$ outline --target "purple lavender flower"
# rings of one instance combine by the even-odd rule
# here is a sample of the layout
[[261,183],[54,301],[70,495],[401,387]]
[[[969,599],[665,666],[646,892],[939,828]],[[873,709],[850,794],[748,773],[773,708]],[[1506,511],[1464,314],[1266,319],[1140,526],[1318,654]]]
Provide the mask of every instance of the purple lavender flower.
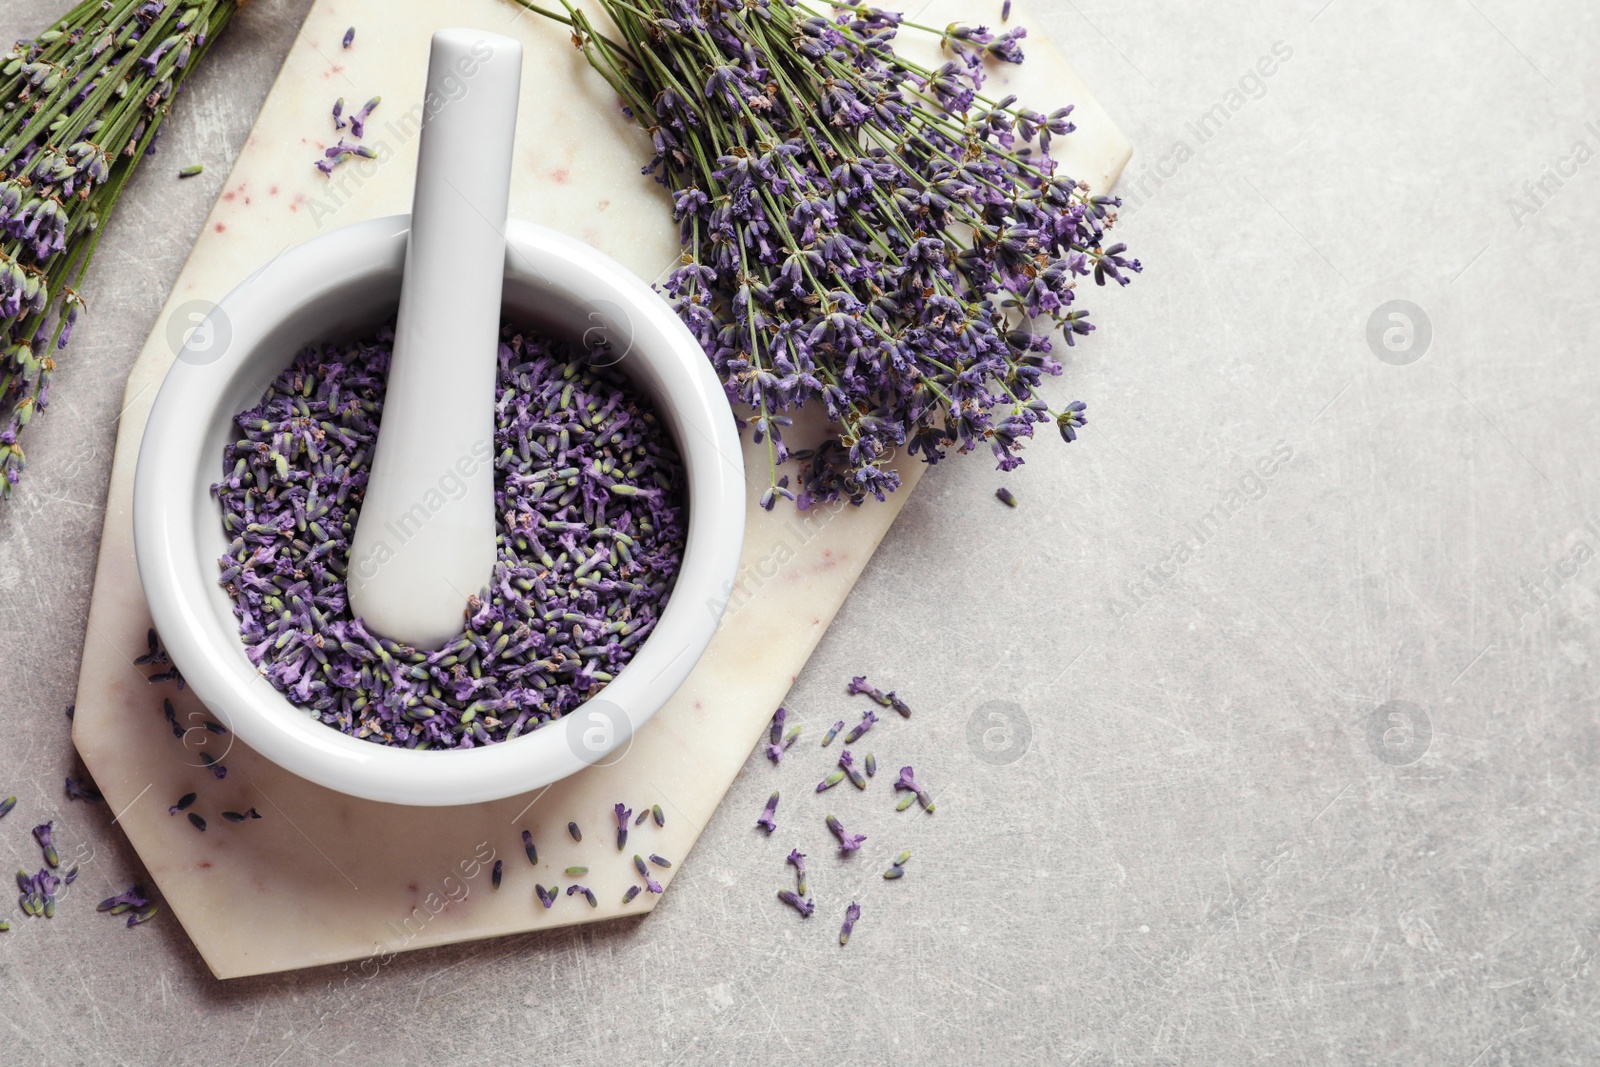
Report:
[[580,893],[585,897],[591,908],[596,908],[598,904],[596,896],[591,889],[581,885],[575,884],[568,887],[566,892],[568,896]]
[[552,887],[548,892],[542,884],[536,884],[535,889],[537,898],[545,909],[549,909],[558,897],[558,887]]
[[838,762],[841,770],[858,789],[865,790],[867,783],[865,778],[855,766],[854,758],[849,749],[844,749],[841,754]]
[[837,722],[826,732],[822,741],[822,747],[827,747],[843,728],[845,724],[843,720]]
[[780,890],[777,895],[779,900],[797,910],[803,918],[810,918],[815,909],[814,901],[802,898],[791,890]]
[[351,116],[350,121],[351,132],[358,140],[364,138],[365,132],[365,124],[372,112],[381,103],[381,97],[376,96],[371,99],[357,112]]
[[764,829],[769,835],[778,829],[773,817],[778,804],[780,795],[778,791],[774,791],[767,801],[761,816],[757,821],[756,825]]
[[663,893],[663,887],[653,879],[645,862],[640,856],[634,855],[633,860],[636,871],[645,882],[648,891],[655,894]]
[[142,909],[151,903],[145,896],[143,886],[135,883],[122,893],[102,900],[97,907],[98,911],[119,915],[131,910]]
[[877,714],[869,708],[864,714],[861,722],[847,733],[844,739],[845,744],[854,744],[871,729],[878,720]]
[[355,38],[355,27],[351,26],[346,31],[342,39],[342,49],[349,49],[352,45]]
[[913,798],[922,805],[929,814],[935,810],[935,804],[927,790],[916,781],[912,766],[906,766],[900,769],[899,777],[894,786],[895,791],[905,791],[909,794],[900,804],[900,810],[904,810]]
[[623,851],[627,840],[629,821],[633,810],[620,803],[615,804],[614,811],[617,823],[616,838],[616,846],[618,851]]
[[46,864],[51,868],[59,867],[59,856],[53,844],[53,820],[33,827],[32,833],[43,854]]
[[840,850],[848,852],[857,851],[866,839],[866,834],[851,834],[846,831],[842,823],[834,815],[828,815],[825,820],[828,828],[838,839]]
[[796,868],[797,892],[802,897],[806,895],[807,891],[805,857],[798,849],[793,849],[785,861]]
[[860,916],[861,909],[857,903],[852,902],[847,907],[839,938],[842,947],[847,944],[853,932],[854,925]]

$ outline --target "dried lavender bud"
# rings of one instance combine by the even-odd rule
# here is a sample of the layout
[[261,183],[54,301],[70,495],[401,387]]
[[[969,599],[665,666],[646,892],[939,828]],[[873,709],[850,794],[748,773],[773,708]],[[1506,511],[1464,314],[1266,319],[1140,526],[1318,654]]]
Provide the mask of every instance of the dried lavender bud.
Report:
[[885,879],[894,880],[902,878],[905,872],[902,866],[892,865],[889,869],[884,872],[883,876]]
[[1017,500],[1010,490],[1004,487],[1000,487],[996,491],[995,495],[1001,502],[1012,508],[1017,508]]
[[11,928],[9,922],[0,919],[0,932],[5,932],[10,931]]
[[1013,4],[1013,0],[1005,0],[1002,5],[1001,20],[1003,22],[1009,21],[1011,15]]
[[645,862],[637,853],[633,858],[634,866],[637,872],[645,881],[647,890],[652,893],[659,894],[663,892],[662,886],[653,879]]
[[581,842],[582,838],[582,833],[576,822],[569,822],[567,827],[570,837],[576,842]]
[[345,103],[344,98],[340,97],[335,102],[332,108],[332,117],[335,130],[342,130],[346,128],[349,123],[342,117]]
[[503,876],[503,861],[496,858],[491,873],[491,891],[498,891],[501,887]]
[[16,806],[19,800],[15,795],[11,795],[0,801],[0,818],[2,818],[10,813]]
[[52,841],[53,821],[34,826],[32,833],[43,854],[46,863],[51,869],[59,867],[60,859]]
[[185,810],[196,802],[197,796],[195,792],[190,792],[181,797],[175,804],[169,807],[169,815],[175,815],[180,812]]
[[917,801],[915,793],[908,793],[900,799],[896,806],[896,811],[903,812]]
[[825,821],[828,828],[838,839],[841,851],[855,852],[867,838],[865,834],[851,834],[846,831],[842,823],[833,815],[828,815]]
[[121,894],[102,900],[97,907],[97,911],[119,915],[129,910],[147,907],[151,902],[145,897],[143,886],[136,883]]
[[651,854],[648,858],[651,863],[664,869],[670,869],[672,866],[671,862],[656,854]]
[[[928,813],[932,813],[936,809],[930,794],[915,780],[912,766],[906,766],[901,769],[899,777],[894,786],[896,791],[909,791]],[[909,798],[903,799],[897,810],[903,810],[909,806]]]
[[638,812],[634,819],[633,824],[635,828],[643,824],[649,818],[651,813],[649,809],[641,808]]
[[537,866],[538,862],[537,850],[530,831],[525,830],[521,832],[526,855],[530,864]]
[[631,885],[625,892],[621,901],[625,905],[629,903],[639,895],[643,888],[638,885]]
[[876,713],[869,709],[864,713],[862,721],[845,736],[845,744],[854,744],[871,729],[872,725],[878,721]]
[[463,632],[443,649],[420,653],[373,634],[349,611],[344,569],[380,419],[393,333],[303,351],[266,389],[257,405],[238,415],[214,490],[230,542],[218,573],[236,609],[246,653],[272,685],[325,724],[375,743],[417,749],[468,748],[510,739],[561,719],[609,682],[653,632],[681,566],[687,517],[684,467],[663,421],[619,369],[601,366],[570,344],[506,328],[500,339],[493,443],[460,464],[493,465],[500,528],[495,569],[487,588],[468,597]]
[[769,731],[769,741],[771,745],[778,745],[783,735],[788,712],[785,707],[780,706],[774,714]]
[[183,168],[178,172],[178,178],[183,179],[197,176],[203,173],[204,168],[202,164],[195,164],[190,166]]
[[839,765],[842,771],[859,790],[865,790],[867,783],[865,777],[855,768],[853,757],[849,750],[845,749],[840,756]]
[[909,860],[912,854],[911,850],[908,849],[901,852],[893,861],[893,865],[903,867]]
[[598,903],[595,895],[589,888],[575,884],[567,888],[567,895],[570,896],[576,893],[581,893],[592,908],[598,907]]
[[839,938],[841,946],[846,945],[852,935],[855,922],[859,919],[861,909],[857,903],[853,902],[847,907]]
[[558,887],[554,887],[547,891],[544,886],[537,884],[535,886],[536,895],[544,909],[549,909],[558,897]]
[[774,791],[767,801],[762,815],[757,821],[756,825],[764,829],[769,835],[778,829],[773,817],[778,804],[780,795],[778,791]]
[[815,910],[814,900],[803,899],[791,890],[780,890],[777,895],[779,900],[794,908],[804,918],[809,918]]
[[231,823],[243,823],[248,817],[242,813],[231,811],[224,811],[220,814],[225,820]]
[[620,802],[615,805],[614,811],[617,823],[616,846],[618,851],[623,851],[627,840],[628,832],[628,821],[633,811]]
[[80,868],[76,865],[67,870],[63,876],[63,883],[67,885],[73,884],[76,880],[80,872]]
[[870,778],[876,775],[877,763],[874,753],[868,753],[865,758],[864,765],[866,775]]
[[586,866],[570,866],[564,870],[564,874],[568,877],[575,877],[587,874],[590,869]]
[[793,744],[800,734],[802,729],[801,725],[796,725],[787,732],[777,743],[766,745],[766,753],[769,759],[775,764],[780,764],[783,756]]
[[187,816],[190,823],[200,832],[205,832],[207,827],[206,820],[198,814],[194,812],[189,812]]
[[129,928],[145,923],[155,915],[159,909],[158,905],[152,903],[134,912],[128,916],[126,924]]
[[892,708],[905,718],[909,718],[912,710],[892,691],[885,693],[870,685],[864,676],[853,677],[847,687],[847,692],[852,695],[866,695],[880,705]]
[[352,134],[358,139],[364,138],[365,124],[372,111],[381,103],[381,97],[374,97],[365,104],[358,112],[351,116],[350,123]]
[[654,821],[658,828],[664,828],[665,824],[665,818],[663,808],[658,804],[652,806],[651,810]]
[[833,725],[825,734],[821,743],[822,747],[827,747],[843,728],[845,724],[842,719]]
[[816,787],[816,792],[822,792],[832,787],[845,779],[847,773],[843,770],[838,770],[827,775]]
[[802,897],[806,895],[807,891],[805,857],[798,849],[793,849],[785,861],[796,868],[797,892]]
[[342,44],[342,49],[348,49],[352,46],[355,36],[355,29],[352,25],[343,35]]

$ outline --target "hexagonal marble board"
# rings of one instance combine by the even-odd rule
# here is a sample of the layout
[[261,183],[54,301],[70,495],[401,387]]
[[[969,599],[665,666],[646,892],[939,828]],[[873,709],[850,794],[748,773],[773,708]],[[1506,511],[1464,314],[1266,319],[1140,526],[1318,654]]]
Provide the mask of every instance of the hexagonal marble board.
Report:
[[[172,698],[181,727],[204,721],[204,708],[173,684],[145,680],[160,668],[136,667],[150,622],[134,563],[130,511],[135,459],[151,402],[175,353],[167,329],[187,302],[216,300],[284,248],[330,228],[409,209],[416,145],[411,129],[394,121],[420,100],[429,37],[445,25],[473,26],[517,36],[527,52],[510,214],[570,233],[605,251],[647,279],[659,279],[679,255],[667,198],[639,169],[649,147],[569,42],[567,32],[502,0],[320,0],[314,5],[127,385],[77,698],[74,741],[167,903],[215,975],[226,978],[369,958],[413,948],[644,913],[660,898],[647,892],[620,904],[634,877],[631,853],[660,853],[677,865],[656,875],[668,885],[918,479],[919,463],[902,468],[905,486],[887,505],[765,513],[753,505],[764,483],[752,482],[741,576],[729,615],[691,678],[635,739],[624,759],[580,773],[539,792],[479,806],[440,809],[402,808],[353,799],[300,780],[225,738],[193,730],[180,742],[162,719],[162,697]],[[1045,110],[1073,102],[1079,131],[1068,139],[1065,171],[1107,191],[1132,153],[1129,144],[1054,47],[1035,33],[1024,66],[995,69],[991,84]],[[353,103],[383,96],[366,135],[383,162],[344,168],[329,182],[311,166],[334,135],[328,113],[336,96]],[[926,24],[1000,21],[1000,0],[931,0],[917,15]],[[586,865],[599,907],[565,895],[548,911],[533,899],[533,883],[568,883],[561,871]],[[666,825],[639,825],[625,854],[615,850],[612,807],[619,799],[637,811],[659,803]],[[203,834],[167,807],[192,790],[209,828]],[[202,738],[230,772],[218,781],[198,757]],[[935,60],[937,45],[908,31],[901,46]],[[489,870],[495,858],[505,861],[505,888],[489,892]],[[253,807],[264,817],[236,825],[218,815]],[[521,831],[534,835],[540,868],[530,871]],[[342,51],[339,39],[354,24],[356,47]],[[581,845],[567,835],[569,820],[586,831]]]

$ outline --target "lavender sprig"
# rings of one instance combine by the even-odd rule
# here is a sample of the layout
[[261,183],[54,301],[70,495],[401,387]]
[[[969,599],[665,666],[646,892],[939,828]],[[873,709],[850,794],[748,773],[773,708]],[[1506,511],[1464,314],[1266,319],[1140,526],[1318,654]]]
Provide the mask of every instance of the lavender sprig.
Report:
[[[983,93],[987,61],[1021,63],[1025,31],[923,26],[870,6],[815,8],[803,0],[592,0],[616,28],[615,38],[598,31],[585,12],[564,1],[564,15],[530,0],[517,3],[571,27],[573,41],[651,139],[655,154],[645,168],[672,192],[684,256],[663,288],[711,358],[755,443],[765,447],[769,481],[760,503],[882,499],[901,484],[893,456],[902,448],[930,463],[987,445],[1001,470],[1014,470],[1037,425],[1054,421],[1068,441],[1081,421],[1082,405],[1054,411],[1038,390],[1043,378],[1062,373],[1052,337],[1033,328],[1038,319],[1070,344],[1094,328],[1076,299],[1079,280],[1125,284],[1142,266],[1108,238],[1118,202],[1061,173],[1051,153],[1053,140],[1073,132],[1070,106],[1045,114]],[[784,438],[795,410],[819,408],[838,429],[816,447],[792,451]],[[951,58],[932,68],[897,54],[893,42],[902,29],[934,34]],[[780,469],[791,457],[800,462],[798,485]]]
[[32,419],[47,406],[56,356],[66,348],[84,305],[78,292],[101,237],[135,167],[150,151],[177,94],[235,13],[237,0],[191,0],[183,5],[135,0],[82,0],[33,39],[18,42],[0,58],[0,501],[12,497],[27,461],[20,439]]

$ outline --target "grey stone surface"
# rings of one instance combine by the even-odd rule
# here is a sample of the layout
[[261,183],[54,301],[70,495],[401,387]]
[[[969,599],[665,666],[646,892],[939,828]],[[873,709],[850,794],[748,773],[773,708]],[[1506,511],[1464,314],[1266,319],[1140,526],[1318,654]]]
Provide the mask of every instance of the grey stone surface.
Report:
[[[169,915],[131,932],[89,906],[140,873],[105,812],[60,799],[72,759],[67,719],[84,629],[122,380],[306,9],[305,0],[258,0],[208,62],[113,225],[87,290],[91,310],[57,376],[52,407],[31,432],[31,496],[0,514],[0,789],[58,817],[86,872],[54,923],[20,922],[0,939],[0,1062],[139,1063],[1150,1063],[1503,1064],[1595,1062],[1600,1044],[1597,666],[1597,370],[1581,355],[1597,312],[1599,173],[1574,158],[1600,149],[1600,15],[1584,1],[1039,2],[1040,19],[1137,143],[1125,233],[1149,269],[1128,291],[1085,294],[1104,331],[1076,350],[1055,396],[1087,399],[1093,422],[1076,446],[1040,441],[1024,469],[1003,479],[1021,501],[1013,512],[990,496],[1000,480],[982,459],[940,467],[923,483],[789,699],[813,730],[780,771],[754,758],[657,912],[645,921],[420,952],[365,971],[338,968],[222,984],[211,979]],[[840,686],[863,669],[918,708],[875,746],[888,771],[911,762],[939,795],[937,815],[858,813],[870,843],[848,863],[807,830],[819,915],[805,924],[773,901],[790,835],[764,841],[750,825],[772,787],[799,799],[817,774],[816,730],[850,712]],[[35,860],[21,811],[0,826],[0,864]],[[38,0],[0,0],[0,36],[38,23]],[[820,820],[825,801],[809,795],[780,809],[794,827]],[[834,936],[849,898],[864,910],[848,950]],[[901,846],[917,853],[898,883],[877,876]],[[1432,337],[1386,317],[1396,299]],[[180,184],[172,172],[197,160],[207,174]],[[1282,42],[1273,75],[1249,75]]]

